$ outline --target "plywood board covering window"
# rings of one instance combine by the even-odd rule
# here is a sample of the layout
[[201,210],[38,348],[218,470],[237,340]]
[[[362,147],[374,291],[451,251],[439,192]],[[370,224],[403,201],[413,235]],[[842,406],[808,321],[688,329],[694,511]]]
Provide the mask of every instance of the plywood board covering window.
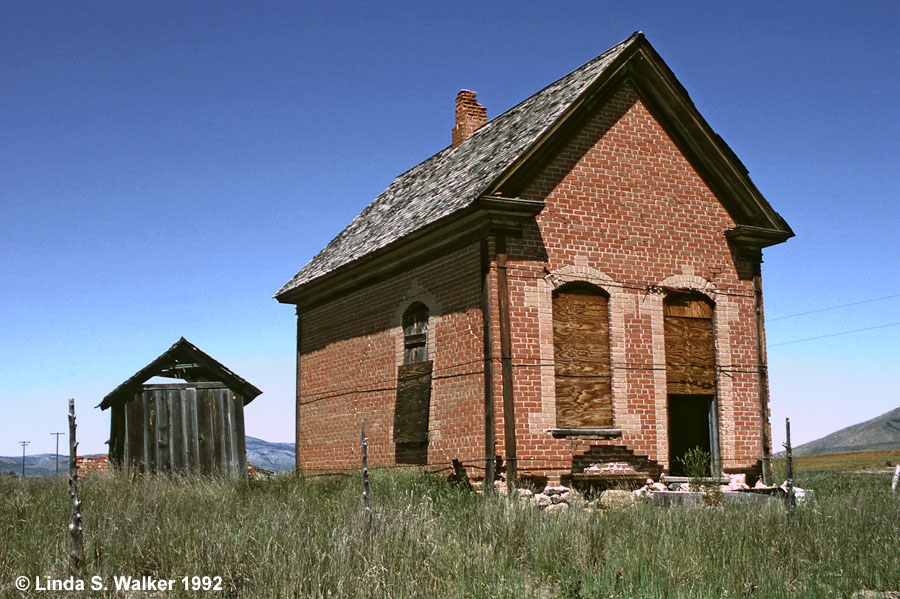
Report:
[[613,426],[611,386],[608,297],[599,289],[591,285],[575,283],[564,286],[555,292],[553,298],[553,319],[557,426],[561,428],[607,428]]
[[706,299],[693,294],[673,293],[666,298],[664,305],[664,325],[666,360],[667,392],[670,395],[713,395],[716,387],[713,319],[713,306]]
[[415,364],[400,365],[398,374],[397,401],[394,428],[394,439],[396,443],[423,443],[427,442],[432,370],[432,362],[423,362]]

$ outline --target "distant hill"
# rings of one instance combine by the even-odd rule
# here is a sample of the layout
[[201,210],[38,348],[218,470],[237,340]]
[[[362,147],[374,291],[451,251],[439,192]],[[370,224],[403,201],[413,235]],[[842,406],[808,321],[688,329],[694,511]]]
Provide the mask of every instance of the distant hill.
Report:
[[293,443],[277,443],[269,442],[250,436],[246,436],[247,460],[253,465],[277,472],[290,471],[295,469],[295,447]]
[[[34,454],[25,456],[25,469],[26,477],[36,477],[53,476],[56,472],[56,458],[55,454]],[[21,474],[22,462],[22,456],[8,456],[4,457],[0,457],[0,474],[4,474],[10,472]],[[68,455],[59,455],[60,474],[66,474],[68,465]]]
[[844,452],[900,449],[900,407],[867,421],[844,428],[819,439],[799,446],[792,449],[792,454],[800,456]]
[[[246,439],[248,460],[254,465],[277,472],[289,471],[293,470],[295,465],[294,443],[271,443],[248,435]],[[56,459],[55,454],[36,454],[25,456],[25,469],[26,477],[36,477],[53,476],[56,472]],[[21,456],[2,456],[0,460],[0,475],[8,472],[21,473],[22,461]],[[59,460],[61,476],[68,473],[68,455],[60,455]]]

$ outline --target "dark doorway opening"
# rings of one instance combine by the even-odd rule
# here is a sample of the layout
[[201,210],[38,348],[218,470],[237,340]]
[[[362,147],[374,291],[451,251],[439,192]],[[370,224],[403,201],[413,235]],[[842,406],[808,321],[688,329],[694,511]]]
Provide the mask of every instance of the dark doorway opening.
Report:
[[669,472],[672,476],[688,476],[682,461],[689,450],[699,447],[714,459],[711,441],[711,429],[710,424],[714,395],[668,395]]

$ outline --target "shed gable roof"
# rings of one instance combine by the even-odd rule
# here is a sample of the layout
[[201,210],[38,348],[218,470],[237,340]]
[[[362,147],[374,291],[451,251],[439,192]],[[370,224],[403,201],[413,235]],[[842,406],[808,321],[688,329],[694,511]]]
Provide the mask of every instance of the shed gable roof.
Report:
[[736,156],[700,117],[686,93],[640,32],[635,32],[632,36],[483,125],[456,147],[449,147],[400,175],[337,236],[276,293],[275,298],[286,303],[297,290],[392,244],[444,218],[469,208],[482,196],[497,195],[503,186],[541,159],[540,149],[547,147],[566,121],[578,112],[586,110],[587,101],[606,79],[640,49],[653,65],[652,77],[661,74],[701,128],[708,129],[710,142],[731,166],[731,177],[750,190],[751,206],[740,205],[745,217],[736,219],[753,228],[777,231],[774,237],[781,241],[793,235],[789,227],[756,190]]
[[157,376],[182,379],[189,382],[220,382],[243,397],[245,405],[263,392],[205,353],[182,337],[165,352],[121,384],[104,398],[99,406],[103,410],[113,405],[128,401],[136,390],[152,377]]

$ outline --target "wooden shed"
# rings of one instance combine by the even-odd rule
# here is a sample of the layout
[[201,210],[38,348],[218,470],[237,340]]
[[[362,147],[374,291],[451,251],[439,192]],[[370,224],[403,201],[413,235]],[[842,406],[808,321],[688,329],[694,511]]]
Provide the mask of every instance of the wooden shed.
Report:
[[[260,390],[231,371],[182,337],[178,342],[107,395],[99,406],[103,410],[111,408],[109,455],[112,467],[123,469],[130,473],[189,473],[247,478],[244,406],[261,394]],[[181,379],[182,383],[146,384],[153,377]]]

